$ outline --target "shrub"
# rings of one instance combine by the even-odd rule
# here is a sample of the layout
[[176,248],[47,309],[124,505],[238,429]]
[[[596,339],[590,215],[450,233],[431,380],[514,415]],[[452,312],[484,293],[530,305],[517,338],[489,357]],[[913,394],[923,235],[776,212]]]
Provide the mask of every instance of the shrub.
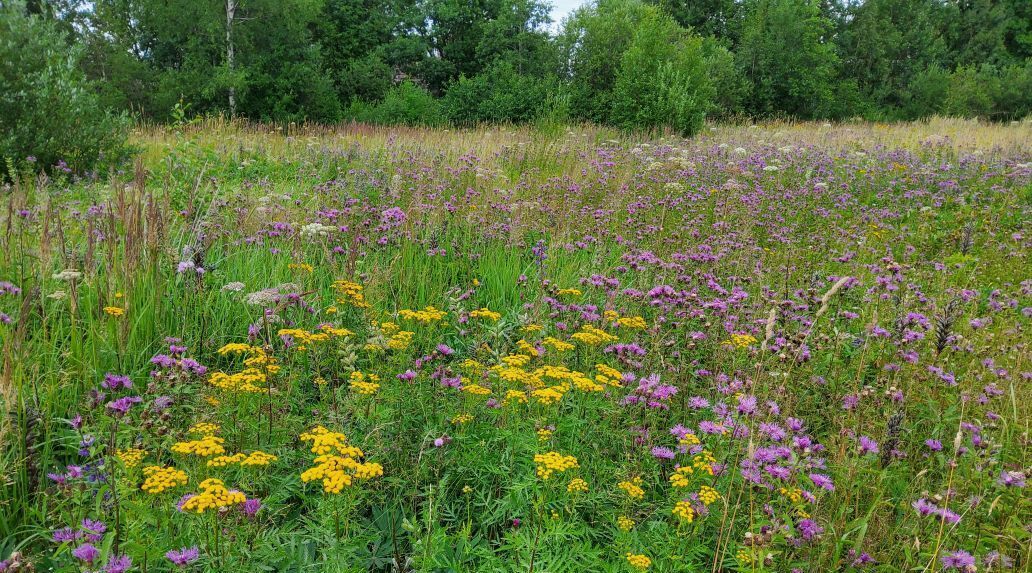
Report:
[[549,96],[550,84],[547,80],[519,74],[509,62],[497,62],[481,73],[471,78],[462,77],[449,87],[442,102],[445,115],[453,123],[459,125],[471,125],[487,122],[526,122],[536,118],[543,108]]
[[17,163],[31,156],[46,170],[64,161],[65,169],[78,173],[104,169],[119,163],[129,154],[126,142],[128,119],[123,115],[116,115],[102,108],[97,95],[78,66],[80,50],[67,44],[52,22],[37,16],[28,16],[22,3],[8,4],[0,9],[0,87],[0,174],[6,174],[8,162]]
[[614,88],[612,110],[610,119],[613,124],[629,129],[668,126],[685,135],[692,135],[700,129],[712,104],[713,90],[707,75],[701,39],[683,30],[670,17],[663,14],[650,14],[640,23],[628,48],[623,54]]
[[355,120],[378,124],[391,125],[403,124],[410,125],[437,126],[445,123],[440,103],[425,89],[408,80],[392,87],[381,102],[373,105],[355,100],[349,109],[349,115]]

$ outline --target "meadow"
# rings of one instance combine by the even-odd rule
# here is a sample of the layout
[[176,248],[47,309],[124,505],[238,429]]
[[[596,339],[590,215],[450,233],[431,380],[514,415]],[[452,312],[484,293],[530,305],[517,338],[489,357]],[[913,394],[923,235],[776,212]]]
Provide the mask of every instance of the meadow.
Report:
[[784,123],[708,127],[694,139],[636,136],[604,128],[550,126],[456,130],[352,126],[262,125],[214,120],[137,128],[135,164],[106,178],[42,177],[29,161],[5,189],[0,241],[0,394],[5,414],[0,422],[0,571],[210,572],[623,572],[1028,571],[1032,564],[1029,424],[1032,393],[1032,125],[936,119],[911,125]]

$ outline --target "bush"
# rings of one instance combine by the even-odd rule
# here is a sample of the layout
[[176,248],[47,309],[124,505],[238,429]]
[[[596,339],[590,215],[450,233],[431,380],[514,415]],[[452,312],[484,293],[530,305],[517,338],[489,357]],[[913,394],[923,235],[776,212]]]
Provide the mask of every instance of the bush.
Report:
[[707,75],[701,39],[686,32],[665,14],[650,14],[640,23],[628,48],[622,56],[614,88],[612,109],[610,120],[613,124],[630,129],[669,126],[684,135],[691,135],[699,131],[712,104],[713,90]]
[[68,45],[51,21],[25,14],[24,5],[7,3],[0,11],[0,148],[0,174],[6,174],[7,164],[20,162],[31,156],[45,169],[50,169],[63,161],[66,169],[78,173],[104,169],[119,163],[129,154],[126,142],[128,119],[123,115],[115,115],[103,109],[96,94],[78,66],[79,50]]
[[445,123],[440,103],[425,89],[408,80],[392,87],[387,93],[382,101],[374,105],[356,100],[350,107],[348,115],[358,121],[387,125],[396,125],[401,124],[410,125],[437,126]]
[[478,123],[511,122],[515,123],[531,121],[537,117],[545,107],[552,85],[546,80],[519,74],[509,62],[497,62],[481,73],[471,78],[462,77],[448,88],[442,102],[445,116],[455,125],[474,125]]

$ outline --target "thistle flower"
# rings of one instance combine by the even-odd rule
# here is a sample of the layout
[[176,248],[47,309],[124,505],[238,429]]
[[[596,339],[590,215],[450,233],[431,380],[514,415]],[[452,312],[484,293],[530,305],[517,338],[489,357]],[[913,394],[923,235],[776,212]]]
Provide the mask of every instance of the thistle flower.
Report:
[[184,568],[199,559],[199,548],[195,546],[187,548],[182,548],[178,550],[170,550],[164,556],[172,562],[172,563],[180,568]]

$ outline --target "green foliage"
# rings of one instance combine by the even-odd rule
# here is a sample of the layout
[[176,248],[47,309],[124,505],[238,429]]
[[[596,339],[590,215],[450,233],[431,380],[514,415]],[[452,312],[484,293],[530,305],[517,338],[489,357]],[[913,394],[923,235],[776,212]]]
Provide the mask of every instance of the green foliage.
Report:
[[374,105],[366,104],[356,100],[346,114],[355,120],[377,124],[392,125],[402,124],[411,125],[432,126],[441,125],[444,120],[441,104],[425,89],[410,81],[406,81],[392,87],[386,94],[382,101]]
[[822,117],[827,115],[833,101],[836,64],[838,60],[834,47],[826,40],[832,24],[822,13],[816,0],[750,0],[745,5],[746,13],[740,43],[736,55],[738,64],[749,85],[749,96],[746,101],[746,110],[755,115],[766,116],[785,114],[805,118]]
[[684,135],[692,135],[701,129],[707,112],[711,106],[713,90],[707,75],[701,39],[688,33],[668,16],[661,14],[649,14],[638,26],[627,50],[623,53],[613,92],[613,102],[610,122],[629,129],[667,126]]
[[455,125],[473,125],[486,122],[503,122],[522,123],[534,120],[544,109],[553,83],[541,79],[519,74],[512,64],[506,61],[499,61],[472,78],[463,77],[449,87],[441,103],[446,117]]
[[9,3],[0,8],[0,176],[5,174],[10,163],[19,164],[31,156],[35,158],[36,168],[50,170],[61,161],[64,170],[79,173],[95,170],[102,171],[123,161],[128,153],[126,142],[128,118],[105,110],[78,65],[81,49],[69,46],[53,22],[37,16],[26,15],[24,5],[20,3]]

